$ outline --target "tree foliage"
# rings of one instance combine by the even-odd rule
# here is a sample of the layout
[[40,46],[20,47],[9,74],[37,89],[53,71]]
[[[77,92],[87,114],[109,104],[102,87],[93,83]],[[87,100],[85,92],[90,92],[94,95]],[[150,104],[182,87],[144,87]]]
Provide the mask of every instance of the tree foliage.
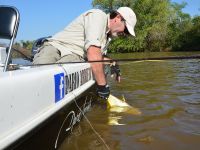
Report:
[[93,5],[95,8],[99,8],[105,11],[105,12],[109,12],[118,8],[122,6],[127,6],[132,8],[136,14],[137,18],[137,23],[135,29],[136,37],[120,38],[114,40],[109,47],[109,52],[127,52],[150,51],[176,50],[185,50],[186,46],[188,48],[193,44],[195,49],[199,49],[200,51],[200,46],[198,46],[199,40],[199,16],[195,17],[196,18],[191,18],[189,14],[183,13],[182,10],[187,4],[184,2],[180,4],[176,3],[173,3],[169,0],[93,0]]
[[12,57],[14,58],[18,58],[23,57],[22,53],[23,54],[29,57],[31,56],[31,51],[33,44],[34,41],[30,41],[28,40],[26,41],[22,40],[19,42],[15,42],[15,44],[13,46],[14,49],[18,51],[20,51],[20,54],[19,52],[17,53],[16,51],[12,51]]
[[93,0],[93,1],[92,3],[95,8],[98,8],[104,10],[105,12],[109,12],[118,8],[122,6],[126,6],[130,7],[132,4],[134,0]]
[[186,51],[195,50],[200,50],[200,16],[196,16],[196,18],[195,16],[189,24],[190,24],[186,29],[188,30],[186,30],[180,34],[178,38],[174,41],[179,44],[174,45],[174,49],[177,50],[182,50]]

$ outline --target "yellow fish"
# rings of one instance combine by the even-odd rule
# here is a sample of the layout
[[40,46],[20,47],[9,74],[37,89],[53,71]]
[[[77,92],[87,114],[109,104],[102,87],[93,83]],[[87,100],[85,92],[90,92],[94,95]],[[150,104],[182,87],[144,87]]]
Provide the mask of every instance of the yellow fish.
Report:
[[141,111],[137,108],[135,108],[131,106],[127,103],[126,102],[124,98],[122,99],[124,100],[121,100],[114,96],[110,94],[110,95],[107,101],[107,105],[110,111],[113,112],[117,112],[119,113],[124,112],[130,114],[136,115],[140,115],[141,113]]

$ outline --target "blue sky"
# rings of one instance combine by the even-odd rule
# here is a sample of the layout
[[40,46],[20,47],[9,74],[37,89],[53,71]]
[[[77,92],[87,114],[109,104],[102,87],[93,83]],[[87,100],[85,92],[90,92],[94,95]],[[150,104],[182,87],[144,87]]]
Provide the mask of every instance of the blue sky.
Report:
[[182,10],[186,13],[189,13],[191,16],[200,15],[200,0],[170,0],[173,2],[182,3],[183,1],[187,3],[187,6]]
[[[24,40],[34,40],[41,37],[46,36],[52,35],[61,30],[69,23],[80,14],[85,11],[92,8],[92,0],[0,0],[0,4],[3,5],[11,5],[17,7],[19,10],[21,18],[20,19],[20,24],[17,36],[17,41]],[[182,10],[187,13],[188,13],[193,16],[196,15],[200,15],[200,0],[185,0],[188,4],[185,9]],[[184,0],[173,0],[171,1],[180,3]]]

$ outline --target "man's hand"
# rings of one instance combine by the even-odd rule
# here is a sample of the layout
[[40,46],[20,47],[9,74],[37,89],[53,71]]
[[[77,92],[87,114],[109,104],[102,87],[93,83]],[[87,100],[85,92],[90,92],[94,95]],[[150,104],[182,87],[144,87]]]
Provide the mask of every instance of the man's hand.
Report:
[[107,84],[105,85],[97,85],[97,93],[99,97],[105,100],[107,100],[110,94],[110,90],[108,85]]
[[116,79],[119,83],[121,80],[121,75],[119,65],[115,62],[114,61],[111,65],[111,77],[113,77],[115,73],[116,77]]

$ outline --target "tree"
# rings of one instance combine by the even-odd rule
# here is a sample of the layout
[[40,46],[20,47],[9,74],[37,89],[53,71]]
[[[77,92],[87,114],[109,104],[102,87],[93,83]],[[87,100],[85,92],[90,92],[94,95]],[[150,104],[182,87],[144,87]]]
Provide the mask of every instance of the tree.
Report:
[[161,51],[163,48],[164,47],[167,35],[167,29],[169,14],[169,4],[170,4],[168,0],[142,0],[144,1],[137,0],[135,3],[134,7],[137,14],[138,21],[136,30],[139,30],[139,33],[143,35],[143,40],[141,40],[145,43],[143,49],[147,51]]
[[199,32],[200,28],[200,23],[199,15],[193,18],[188,14],[183,12],[182,10],[187,4],[185,1],[180,4],[171,2],[170,0],[93,0],[93,7],[102,9],[107,12],[122,6],[127,6],[132,8],[136,14],[137,18],[137,23],[135,28],[136,34],[135,38],[130,37],[126,38],[119,38],[112,41],[109,47],[109,52],[125,52],[148,51],[176,50],[188,50],[192,48],[194,50],[200,50],[200,36]]
[[28,41],[30,40],[25,41],[21,40],[20,42],[23,48],[30,50],[31,50],[33,45],[33,41]]
[[[17,58],[24,57],[24,55],[28,57],[32,56],[31,55],[31,51],[32,47],[34,41],[27,41],[29,40],[25,41],[21,40],[20,42],[15,42],[13,46],[13,49],[16,49],[12,51],[12,56],[13,58]],[[17,52],[18,51],[20,52]]]
[[184,2],[180,4],[176,3],[171,3],[170,8],[170,14],[168,28],[168,34],[166,47],[171,47],[171,49],[175,49],[176,50],[181,48],[182,42],[179,40],[181,39],[183,34],[191,29],[192,25],[191,19],[190,15],[182,12],[182,9],[188,4]]
[[94,0],[93,2],[93,6],[99,8],[100,8],[108,12],[109,11],[113,9],[117,9],[119,7],[124,6],[128,6],[132,8],[136,14],[138,20],[135,29],[136,33],[136,37],[135,38],[129,37],[126,41],[121,38],[114,40],[109,48],[111,52],[120,51],[121,53],[122,49],[126,52],[143,51],[158,51],[162,50],[165,45],[165,41],[167,37],[167,31],[169,12],[168,14],[169,8],[169,4],[170,4],[169,0],[116,0]]
[[193,18],[190,23],[193,25],[191,26],[186,28],[185,31],[180,34],[176,41],[178,44],[179,45],[175,45],[174,48],[175,49],[180,51],[181,50],[187,51],[200,50],[200,16],[197,16]]
[[93,0],[92,4],[93,6],[93,7],[101,9],[105,11],[105,12],[109,12],[113,10],[115,10],[120,7],[122,6],[126,6],[130,7],[133,3],[134,0]]

